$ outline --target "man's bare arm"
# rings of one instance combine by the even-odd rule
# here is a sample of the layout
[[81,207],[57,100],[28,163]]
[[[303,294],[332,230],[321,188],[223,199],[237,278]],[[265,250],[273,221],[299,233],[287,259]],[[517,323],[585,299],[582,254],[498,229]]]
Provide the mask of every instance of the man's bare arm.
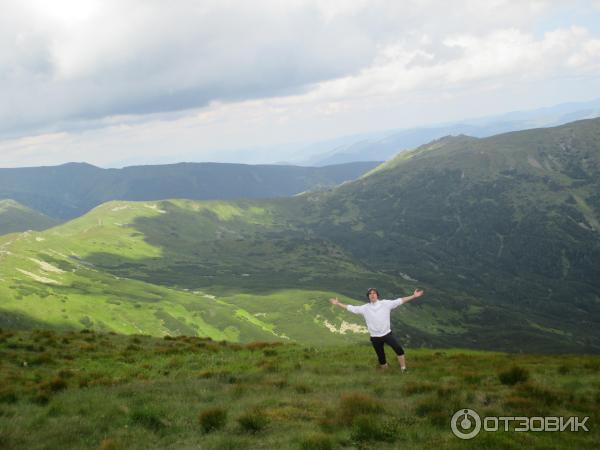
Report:
[[347,305],[342,303],[336,298],[330,298],[329,301],[332,305],[338,306],[344,309],[347,309]]
[[413,295],[406,297],[403,298],[403,304],[404,304],[422,296],[423,294],[424,296],[424,291],[419,289],[416,289],[413,294]]

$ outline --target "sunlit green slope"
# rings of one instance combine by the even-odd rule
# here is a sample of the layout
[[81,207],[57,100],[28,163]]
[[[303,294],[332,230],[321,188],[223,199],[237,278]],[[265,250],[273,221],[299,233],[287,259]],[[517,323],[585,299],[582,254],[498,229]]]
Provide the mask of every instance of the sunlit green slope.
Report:
[[[232,260],[228,269],[204,268],[214,256],[209,245],[223,235],[252,233],[264,227],[278,228],[276,220],[269,210],[255,206],[240,206],[218,202],[173,201],[169,202],[113,202],[100,206],[84,217],[43,233],[29,232],[5,236],[0,241],[0,294],[3,324],[17,326],[22,322],[31,325],[61,327],[86,327],[128,333],[199,335],[235,341],[268,340],[331,342],[351,336],[363,336],[364,330],[354,317],[346,317],[332,311],[326,300],[336,293],[325,291],[318,285],[301,289],[278,281],[256,293],[225,282],[227,278],[252,279],[256,270],[251,261],[242,261],[248,250],[239,245],[239,251],[220,261],[221,266]],[[265,244],[269,257],[255,259],[264,260],[267,268],[274,271],[282,259],[272,260],[277,251]],[[204,255],[193,264],[187,260],[190,252]],[[180,226],[189,234],[173,236]],[[160,240],[175,244],[167,247],[160,245]],[[180,215],[189,215],[187,223]],[[231,273],[237,266],[239,273]]]

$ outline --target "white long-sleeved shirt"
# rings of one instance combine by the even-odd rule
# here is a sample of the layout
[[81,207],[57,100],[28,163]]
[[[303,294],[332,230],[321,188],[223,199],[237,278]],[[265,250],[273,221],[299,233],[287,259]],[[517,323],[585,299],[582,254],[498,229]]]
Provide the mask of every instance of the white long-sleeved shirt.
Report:
[[402,297],[394,300],[378,300],[373,303],[370,302],[366,304],[358,306],[351,305],[347,305],[347,310],[355,314],[362,315],[365,319],[370,336],[375,337],[381,337],[391,332],[390,317],[391,310],[401,305],[403,301]]

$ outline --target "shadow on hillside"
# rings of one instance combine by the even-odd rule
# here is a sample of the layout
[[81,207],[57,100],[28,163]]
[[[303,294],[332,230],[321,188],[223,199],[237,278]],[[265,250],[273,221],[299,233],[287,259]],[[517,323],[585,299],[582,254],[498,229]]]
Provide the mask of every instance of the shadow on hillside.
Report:
[[[382,287],[382,277],[355,262],[337,246],[326,240],[315,237],[307,231],[295,229],[282,218],[278,224],[257,223],[244,216],[221,219],[212,210],[190,211],[166,201],[160,203],[160,208],[167,212],[156,216],[137,218],[131,226],[137,233],[141,233],[148,244],[161,249],[162,257],[140,259],[127,258],[121,255],[103,252],[87,256],[86,261],[114,275],[177,288],[197,289],[206,287],[217,288],[223,293],[244,291],[264,294],[281,289],[297,288],[331,290],[351,295],[364,290],[366,285],[377,284]],[[395,283],[383,280],[383,287],[393,290],[398,287]]]
[[[148,244],[161,249],[163,255],[157,258],[133,259],[109,253],[94,253],[85,259],[105,271],[114,275],[181,289],[210,289],[210,293],[221,296],[242,292],[266,295],[282,289],[330,290],[359,299],[366,286],[375,285],[389,293],[407,294],[407,287],[413,284],[380,272],[372,271],[354,260],[330,240],[317,237],[308,229],[295,228],[282,212],[278,222],[259,223],[242,214],[224,219],[211,210],[190,211],[167,201],[158,203],[165,213],[156,216],[137,218],[131,226],[136,232],[141,233]],[[456,346],[513,351],[564,352],[582,351],[600,353],[600,343],[593,333],[593,324],[589,317],[584,321],[574,318],[569,323],[557,321],[557,311],[549,314],[555,303],[548,304],[546,309],[540,311],[534,303],[508,306],[508,298],[503,307],[480,300],[444,284],[444,289],[430,289],[426,305],[442,312],[457,311],[461,318],[457,324],[469,330],[464,335],[429,333],[405,324],[404,328],[412,333],[416,342],[439,346]],[[476,314],[469,314],[469,305],[477,305],[482,309]],[[536,317],[538,328],[533,328],[527,317]],[[557,333],[551,329],[563,330],[568,328],[568,333]],[[420,308],[419,303],[409,307]],[[455,301],[462,298],[469,301]]]

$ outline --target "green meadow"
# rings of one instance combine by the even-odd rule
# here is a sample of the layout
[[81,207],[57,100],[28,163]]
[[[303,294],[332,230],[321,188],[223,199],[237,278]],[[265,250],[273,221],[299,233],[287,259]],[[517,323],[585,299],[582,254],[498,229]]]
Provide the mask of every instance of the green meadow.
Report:
[[[312,449],[533,448],[597,448],[600,438],[598,423],[600,408],[600,357],[575,355],[539,356],[450,349],[443,350],[407,349],[408,373],[402,375],[395,360],[387,371],[378,371],[374,354],[367,342],[330,346],[260,342],[242,344],[188,336],[158,338],[145,335],[122,335],[85,330],[77,331],[6,331],[0,332],[0,447],[4,449],[228,449],[249,448]],[[471,441],[460,440],[451,433],[450,418],[460,408],[472,408],[482,416],[589,416],[588,431],[547,432],[483,431]]]
[[[278,207],[266,202],[207,202],[175,200],[167,202],[112,202],[102,205],[83,217],[43,232],[26,232],[0,237],[0,326],[15,328],[90,329],[128,334],[169,335],[189,335],[236,342],[249,342],[259,340],[317,344],[363,340],[367,331],[361,318],[331,307],[327,300],[334,295],[351,304],[357,302],[336,287],[341,287],[348,292],[372,274],[352,261],[339,250],[319,240],[297,237],[287,229]],[[269,240],[263,238],[270,232],[282,234]]]

